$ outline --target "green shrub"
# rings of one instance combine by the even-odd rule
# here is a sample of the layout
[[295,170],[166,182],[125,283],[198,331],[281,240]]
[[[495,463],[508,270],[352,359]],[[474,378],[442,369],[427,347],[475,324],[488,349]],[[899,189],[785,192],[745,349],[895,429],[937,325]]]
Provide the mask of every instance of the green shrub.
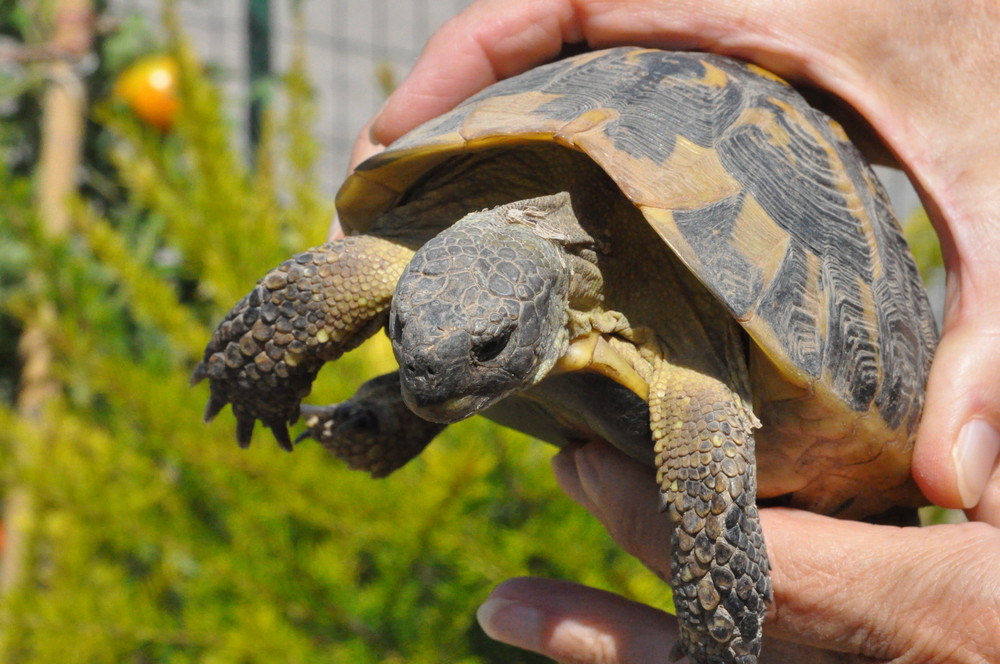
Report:
[[[485,422],[471,421],[454,427],[416,461],[382,482],[349,470],[312,442],[287,455],[262,434],[248,452],[237,448],[228,412],[208,427],[200,422],[207,386],[188,387],[189,375],[215,323],[261,274],[293,252],[323,240],[333,208],[312,177],[311,104],[300,58],[286,78],[287,116],[268,120],[254,170],[234,147],[218,93],[180,36],[168,11],[169,49],[181,64],[182,110],[175,132],[164,136],[138,124],[125,110],[99,99],[89,137],[105,163],[103,187],[94,187],[73,204],[75,229],[67,237],[51,237],[34,216],[30,181],[0,166],[0,318],[8,335],[39,329],[53,390],[38,417],[15,406],[13,377],[20,368],[11,350],[1,357],[7,398],[0,411],[0,463],[3,496],[28,495],[30,508],[6,526],[9,542],[20,537],[26,553],[2,610],[3,656],[8,662],[408,662],[536,662],[542,660],[493,643],[475,627],[474,610],[495,583],[512,575],[537,574],[574,579],[663,606],[670,603],[665,585],[616,548],[597,523],[558,492],[547,464],[553,450]],[[341,400],[367,378],[391,368],[391,354],[382,338],[348,355],[322,377],[310,402]]]

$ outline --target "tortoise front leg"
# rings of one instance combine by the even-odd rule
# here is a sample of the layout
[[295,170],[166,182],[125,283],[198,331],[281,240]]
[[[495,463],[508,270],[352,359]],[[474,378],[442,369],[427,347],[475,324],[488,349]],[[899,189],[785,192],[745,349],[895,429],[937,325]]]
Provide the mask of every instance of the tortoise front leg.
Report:
[[756,488],[753,430],[760,425],[742,397],[720,380],[664,361],[657,369],[650,390],[650,414],[663,507],[672,520],[672,583],[677,614],[681,620],[680,643],[694,663],[756,664],[761,644],[761,629],[767,603],[772,599],[766,553],[755,500]]
[[369,471],[376,478],[386,476],[417,456],[446,425],[427,421],[414,414],[404,403],[401,395],[398,371],[368,381],[346,402],[325,407],[301,406],[308,428],[298,440],[311,436],[353,469]]
[[286,425],[298,420],[300,400],[307,395],[321,366],[359,345],[385,324],[396,283],[413,251],[375,236],[354,236],[327,243],[293,256],[263,277],[248,295],[235,305],[216,330],[192,376],[192,384],[208,377],[212,393],[204,414],[208,422],[229,402],[237,419],[237,439],[242,446],[249,445],[256,419],[271,429],[282,448],[293,449]]

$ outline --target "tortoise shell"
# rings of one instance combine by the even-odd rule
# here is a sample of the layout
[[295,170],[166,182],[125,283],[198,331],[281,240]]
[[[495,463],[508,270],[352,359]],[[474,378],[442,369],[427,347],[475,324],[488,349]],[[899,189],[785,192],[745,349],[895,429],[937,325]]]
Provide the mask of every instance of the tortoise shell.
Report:
[[617,47],[562,60],[493,85],[446,114],[428,122],[367,161],[348,178],[336,198],[340,220],[349,234],[364,233],[379,214],[396,206],[424,175],[461,155],[521,143],[582,151],[603,169],[661,239],[740,324],[753,342],[755,410],[764,425],[757,440],[761,497],[791,494],[793,504],[823,512],[855,516],[921,500],[909,476],[909,459],[937,335],[925,290],[881,184],[838,123],[808,105],[786,82],[757,66],[710,54]]

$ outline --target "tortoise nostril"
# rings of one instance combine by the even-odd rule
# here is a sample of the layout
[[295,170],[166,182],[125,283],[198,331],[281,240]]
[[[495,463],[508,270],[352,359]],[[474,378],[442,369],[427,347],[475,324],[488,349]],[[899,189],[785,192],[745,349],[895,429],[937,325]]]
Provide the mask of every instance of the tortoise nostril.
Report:
[[421,358],[416,358],[404,363],[403,368],[406,376],[412,379],[427,379],[434,378],[438,375],[438,370],[434,363],[426,361]]

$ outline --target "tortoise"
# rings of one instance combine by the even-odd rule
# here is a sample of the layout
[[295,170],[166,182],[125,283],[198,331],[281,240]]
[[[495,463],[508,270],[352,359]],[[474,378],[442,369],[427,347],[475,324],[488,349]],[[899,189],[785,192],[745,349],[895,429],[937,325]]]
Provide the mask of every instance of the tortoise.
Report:
[[[293,448],[286,426],[306,414],[307,432],[352,466],[383,477],[418,454],[445,425],[477,413],[560,446],[603,438],[657,471],[662,510],[672,522],[672,585],[681,626],[680,647],[696,662],[757,662],[765,607],[772,597],[756,499],[854,519],[924,502],[910,475],[909,460],[937,335],[926,293],[883,188],[844,130],[778,77],[752,64],[711,54],[622,47],[562,59],[491,86],[445,115],[424,124],[354,170],[337,194],[338,214],[348,235],[293,256],[265,276],[230,312],[214,334],[193,377],[211,380],[206,421],[232,403],[239,443],[248,446],[256,419],[271,429],[282,447]],[[368,382],[346,403],[321,408],[299,405],[321,367],[385,327],[400,369]]]

